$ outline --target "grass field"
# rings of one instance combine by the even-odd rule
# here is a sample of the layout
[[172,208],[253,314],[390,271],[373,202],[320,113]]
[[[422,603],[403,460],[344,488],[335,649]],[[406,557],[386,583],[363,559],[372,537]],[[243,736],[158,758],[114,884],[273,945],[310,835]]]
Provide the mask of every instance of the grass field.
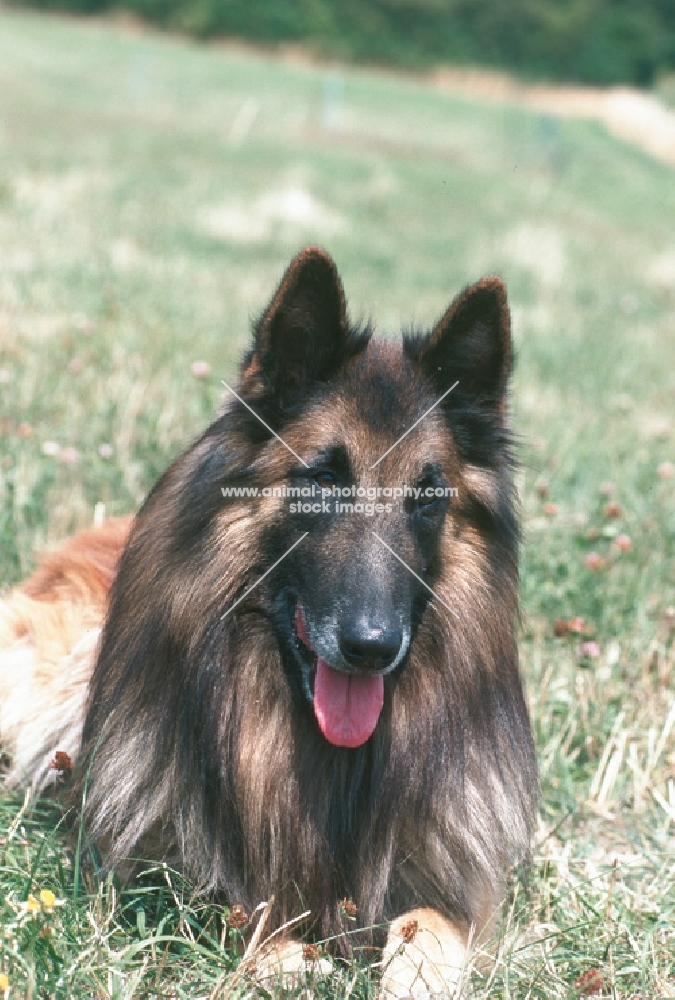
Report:
[[[413,78],[323,67],[90,23],[0,11],[0,579],[10,585],[34,566],[34,551],[91,522],[96,503],[112,515],[134,509],[161,470],[212,417],[247,338],[250,320],[265,304],[291,255],[307,241],[327,245],[342,272],[353,316],[371,316],[382,331],[431,322],[464,284],[485,273],[499,272],[509,287],[519,359],[512,400],[521,443],[520,481],[524,519],[522,661],[537,738],[542,787],[541,816],[529,878],[514,882],[492,967],[472,977],[468,991],[475,998],[675,997],[675,172],[583,121],[557,119],[453,96]],[[0,997],[220,997],[247,986],[233,982],[237,940],[224,942],[222,912],[191,899],[170,873],[160,870],[131,892],[77,878],[57,810],[47,802],[25,812],[17,796],[0,797]],[[367,970],[346,969],[313,985],[317,996],[369,997],[375,992]],[[194,361],[207,361],[211,374],[193,375]]]

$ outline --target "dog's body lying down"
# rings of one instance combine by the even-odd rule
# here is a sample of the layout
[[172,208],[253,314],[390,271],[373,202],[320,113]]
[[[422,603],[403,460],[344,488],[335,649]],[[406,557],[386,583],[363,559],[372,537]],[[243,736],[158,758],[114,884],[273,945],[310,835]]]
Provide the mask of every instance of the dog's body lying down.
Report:
[[78,536],[0,604],[0,740],[11,758],[7,783],[45,787],[56,750],[76,758],[75,791],[88,779],[85,821],[111,868],[148,850],[179,864],[198,886],[251,908],[268,899],[270,929],[309,909],[308,931],[348,952],[352,928],[339,901],[354,900],[362,940],[379,940],[376,928],[388,924],[381,991],[389,997],[453,992],[471,939],[485,933],[502,898],[508,869],[527,854],[537,788],[533,747],[517,666],[517,525],[504,401],[512,356],[505,292],[498,279],[484,279],[457,297],[431,334],[387,343],[348,325],[341,281],[326,252],[310,247],[295,258],[259,324],[236,391],[223,414],[160,479],[134,520],[113,521]]

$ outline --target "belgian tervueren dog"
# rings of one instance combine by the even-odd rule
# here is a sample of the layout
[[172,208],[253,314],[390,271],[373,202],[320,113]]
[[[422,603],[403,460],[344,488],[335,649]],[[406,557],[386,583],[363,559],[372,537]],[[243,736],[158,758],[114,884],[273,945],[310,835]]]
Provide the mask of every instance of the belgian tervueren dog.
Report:
[[[196,886],[249,910],[267,900],[269,931],[308,909],[304,930],[346,951],[355,925],[384,947],[381,992],[388,996],[451,994],[472,941],[486,934],[501,901],[509,868],[527,855],[536,797],[536,771],[531,733],[519,675],[516,643],[519,533],[506,395],[512,359],[509,314],[502,281],[487,277],[460,293],[431,332],[385,341],[348,321],[343,286],[329,254],[311,246],[295,257],[254,331],[254,342],[222,414],[159,480],[133,520],[111,522],[77,536],[0,603],[0,737],[11,762],[4,781],[46,787],[56,750],[75,758],[75,793],[87,784],[85,823],[109,870],[131,858],[162,857],[181,867]],[[356,906],[356,925],[345,916],[345,898]],[[276,941],[279,962],[294,942]]]

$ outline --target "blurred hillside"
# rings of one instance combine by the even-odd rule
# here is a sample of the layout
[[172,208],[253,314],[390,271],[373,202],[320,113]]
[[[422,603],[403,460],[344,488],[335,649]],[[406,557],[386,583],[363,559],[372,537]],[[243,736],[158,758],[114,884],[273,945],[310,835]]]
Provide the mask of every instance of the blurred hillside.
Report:
[[322,55],[357,61],[373,61],[412,68],[443,62],[468,63],[514,70],[529,77],[571,80],[602,85],[620,83],[651,85],[658,76],[675,70],[675,2],[671,0],[32,0],[31,6],[90,14],[122,9],[151,22],[200,37],[234,36],[268,44],[302,42]]

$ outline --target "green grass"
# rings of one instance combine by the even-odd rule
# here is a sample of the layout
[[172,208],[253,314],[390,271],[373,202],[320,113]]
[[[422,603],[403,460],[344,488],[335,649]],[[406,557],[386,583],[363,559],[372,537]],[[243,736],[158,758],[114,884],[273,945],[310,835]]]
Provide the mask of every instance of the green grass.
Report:
[[[577,977],[596,968],[608,998],[675,997],[675,479],[660,475],[675,458],[675,175],[590,122],[557,119],[453,96],[412,78],[358,71],[343,72],[93,23],[0,13],[0,574],[9,585],[34,566],[34,550],[91,521],[97,502],[111,515],[133,509],[162,469],[211,418],[248,336],[249,322],[264,306],[291,255],[307,241],[326,244],[338,263],[354,316],[371,315],[382,330],[432,322],[462,285],[489,271],[503,275],[509,287],[519,359],[512,401],[522,442],[520,483],[524,518],[522,662],[537,736],[542,785],[541,816],[530,879],[514,884],[492,970],[472,977],[474,997],[571,998],[584,994]],[[7,976],[10,997],[220,997],[231,989],[238,942],[224,941],[223,913],[200,902],[168,872],[158,869],[133,891],[95,885],[85,870],[74,893],[73,857],[53,806],[22,812],[20,798],[0,797],[0,985]],[[355,969],[314,986],[317,996],[365,997],[373,991],[367,971]],[[586,633],[554,637],[554,620],[583,617]],[[212,375],[195,379],[191,362],[208,361]],[[52,891],[60,904],[48,913],[38,894]],[[585,558],[595,551],[602,563],[591,570]],[[46,441],[59,445],[58,456],[43,453]],[[621,534],[631,537],[628,552],[616,545]]]

